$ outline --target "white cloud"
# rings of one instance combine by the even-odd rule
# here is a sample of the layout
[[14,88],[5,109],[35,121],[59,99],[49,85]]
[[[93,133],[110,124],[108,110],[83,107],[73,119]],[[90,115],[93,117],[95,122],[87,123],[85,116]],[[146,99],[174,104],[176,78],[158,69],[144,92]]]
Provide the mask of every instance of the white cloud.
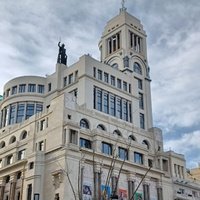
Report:
[[185,155],[188,162],[187,161],[187,166],[190,167],[197,167],[198,164],[200,160],[200,156],[199,154],[200,148],[199,141],[200,135],[200,131],[193,131],[195,132],[187,133],[186,133],[180,136],[179,138],[175,139],[171,139],[167,141],[166,141],[164,146],[165,150],[172,150],[178,153],[184,154]]

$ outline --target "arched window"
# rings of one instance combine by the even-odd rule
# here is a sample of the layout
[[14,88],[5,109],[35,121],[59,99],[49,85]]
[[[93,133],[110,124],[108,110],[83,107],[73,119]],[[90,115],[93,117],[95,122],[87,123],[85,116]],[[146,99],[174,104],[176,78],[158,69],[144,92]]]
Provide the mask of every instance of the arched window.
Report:
[[89,124],[87,120],[85,119],[81,119],[80,124],[81,129],[82,128],[89,129]]
[[129,135],[128,139],[131,141],[136,141],[136,139],[133,135]]
[[27,136],[27,131],[24,130],[21,134],[20,139],[22,140],[26,138]]
[[143,140],[142,144],[146,146],[147,149],[151,148],[150,147],[149,142],[147,140]]
[[2,141],[0,143],[0,149],[5,147],[5,143],[6,142]]
[[99,129],[105,131],[106,130],[104,125],[100,124],[96,127]]
[[16,137],[14,136],[13,135],[10,139],[9,144],[11,144],[15,142],[16,141]]
[[120,136],[122,136],[121,132],[118,130],[114,130],[113,134]]
[[135,72],[142,75],[142,69],[140,65],[136,62],[135,61],[133,68],[134,72]]

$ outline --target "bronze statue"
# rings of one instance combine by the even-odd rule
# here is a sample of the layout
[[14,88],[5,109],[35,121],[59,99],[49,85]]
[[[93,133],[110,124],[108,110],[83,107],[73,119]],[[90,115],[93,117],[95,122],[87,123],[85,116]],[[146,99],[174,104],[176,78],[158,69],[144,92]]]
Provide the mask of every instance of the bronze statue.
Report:
[[66,65],[67,63],[67,58],[65,46],[64,44],[60,45],[60,41],[58,44],[59,50],[57,61],[57,63],[60,63]]

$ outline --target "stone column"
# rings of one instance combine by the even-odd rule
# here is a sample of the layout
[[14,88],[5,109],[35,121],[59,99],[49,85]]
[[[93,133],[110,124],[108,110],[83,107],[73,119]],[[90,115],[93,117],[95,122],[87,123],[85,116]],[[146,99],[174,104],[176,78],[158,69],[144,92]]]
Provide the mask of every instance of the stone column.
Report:
[[0,200],[3,200],[5,188],[5,182],[4,178],[1,178],[0,181]]
[[12,174],[10,178],[10,191],[9,200],[15,200],[15,196],[16,184],[16,175],[14,174]]
[[96,200],[101,200],[101,166],[98,164],[95,165],[94,174],[94,196]]
[[128,199],[134,200],[133,194],[134,194],[136,188],[135,187],[136,177],[135,179],[136,174],[134,173],[132,173],[130,172],[127,177],[128,185]]
[[117,195],[118,193],[118,186],[117,181],[119,180],[117,180],[119,172],[115,170],[116,171],[113,171],[111,179],[112,193],[113,194]]
[[150,196],[149,183],[145,180],[147,179],[144,179],[143,190],[144,196],[144,200],[150,200]]
[[159,200],[163,200],[163,193],[162,186],[161,182],[158,182],[157,185],[157,199]]
[[158,200],[163,200],[163,194],[162,189],[163,188],[159,187],[158,186],[157,191]]

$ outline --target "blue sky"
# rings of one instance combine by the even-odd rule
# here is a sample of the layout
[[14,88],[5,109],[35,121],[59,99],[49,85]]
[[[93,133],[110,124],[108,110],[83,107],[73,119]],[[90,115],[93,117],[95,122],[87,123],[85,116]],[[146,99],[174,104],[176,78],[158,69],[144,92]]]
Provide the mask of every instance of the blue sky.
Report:
[[[179,153],[185,154],[187,162],[187,167],[197,167],[200,157],[200,147],[199,143],[200,137],[200,94],[199,90],[200,64],[200,1],[198,0],[133,0],[127,0],[125,4],[129,13],[140,19],[148,36],[147,38],[148,50],[148,60],[151,71],[153,112],[154,126],[159,127],[163,130],[165,150],[173,150]],[[90,53],[94,58],[99,59],[98,43],[100,39],[104,27],[107,21],[119,13],[119,9],[121,6],[121,0],[87,0],[83,1],[77,0],[44,0],[40,1],[30,0],[22,0],[14,1],[0,0],[0,70],[1,74],[0,83],[0,94],[2,94],[4,84],[9,80],[17,76],[28,75],[36,75],[43,76],[54,72],[58,48],[57,44],[60,38],[66,45],[69,65],[78,60],[79,56]]]

